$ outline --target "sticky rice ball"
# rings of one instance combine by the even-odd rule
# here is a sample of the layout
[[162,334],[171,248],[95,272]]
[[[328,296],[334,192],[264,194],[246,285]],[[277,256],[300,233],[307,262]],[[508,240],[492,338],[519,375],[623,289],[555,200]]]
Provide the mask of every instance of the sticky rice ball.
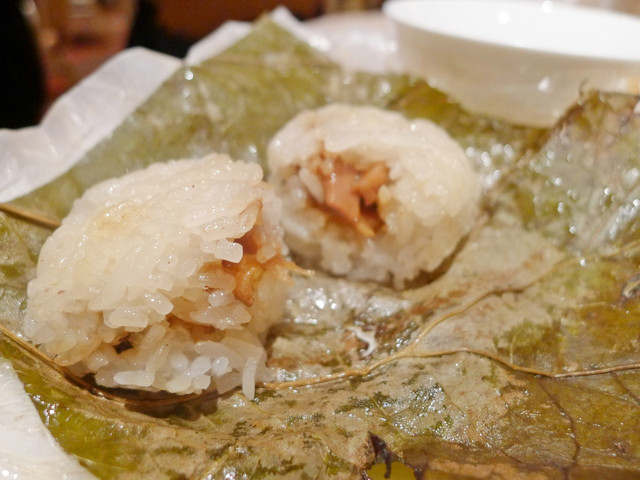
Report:
[[269,327],[279,320],[289,284],[288,268],[279,220],[281,204],[272,187],[262,181],[263,173],[259,165],[234,161],[225,155],[213,154],[200,159],[171,161],[97,184],[76,201],[60,227],[46,241],[39,255],[36,276],[28,285],[28,303],[23,332],[57,362],[78,375],[92,373],[99,385],[188,394],[213,389],[223,392],[241,385],[248,398],[254,395],[255,382],[270,379],[262,340]]
[[353,279],[389,282],[399,289],[422,272],[433,272],[452,254],[463,237],[468,233],[476,218],[481,191],[480,182],[470,162],[460,147],[444,130],[427,120],[410,120],[397,113],[372,107],[334,104],[316,110],[302,112],[286,124],[273,138],[268,148],[269,179],[283,200],[283,225],[286,243],[303,264]]

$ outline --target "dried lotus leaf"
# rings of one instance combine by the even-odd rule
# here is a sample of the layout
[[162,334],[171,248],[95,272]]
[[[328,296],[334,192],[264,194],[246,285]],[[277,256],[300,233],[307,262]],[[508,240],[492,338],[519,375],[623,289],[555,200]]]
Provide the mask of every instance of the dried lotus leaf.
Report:
[[[446,128],[477,161],[487,187],[486,213],[446,270],[435,281],[396,292],[373,284],[342,281],[322,275],[297,279],[284,321],[270,334],[270,360],[277,381],[259,389],[252,403],[237,392],[159,408],[144,402],[127,407],[78,387],[6,338],[0,341],[0,353],[13,362],[44,421],[62,446],[99,478],[359,478],[377,457],[371,434],[382,440],[395,459],[415,467],[428,478],[630,478],[640,475],[638,305],[637,284],[638,254],[637,204],[640,121],[634,111],[638,98],[622,95],[588,94],[556,128],[546,131],[511,126],[466,114],[440,93],[411,77],[346,74],[269,22],[258,24],[249,37],[221,56],[175,76],[71,172],[14,204],[60,219],[76,196],[95,181],[150,162],[217,149],[245,159],[262,160],[266,141],[296,112],[336,100],[373,104],[432,119]],[[0,314],[5,327],[16,329],[24,312],[26,282],[30,277],[47,229],[0,213],[0,241],[3,247],[0,265]],[[557,183],[557,178],[572,182],[571,192]]]

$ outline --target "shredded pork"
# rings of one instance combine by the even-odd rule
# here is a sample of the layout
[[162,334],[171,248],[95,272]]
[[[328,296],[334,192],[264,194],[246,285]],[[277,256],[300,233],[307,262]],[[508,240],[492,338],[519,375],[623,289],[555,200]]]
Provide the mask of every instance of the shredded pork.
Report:
[[381,162],[375,163],[363,168],[358,168],[337,158],[318,159],[316,161],[315,171],[321,182],[324,195],[324,199],[321,206],[342,221],[352,225],[358,232],[367,237],[372,237],[385,224],[379,214],[377,205],[379,188],[389,182],[389,168]]

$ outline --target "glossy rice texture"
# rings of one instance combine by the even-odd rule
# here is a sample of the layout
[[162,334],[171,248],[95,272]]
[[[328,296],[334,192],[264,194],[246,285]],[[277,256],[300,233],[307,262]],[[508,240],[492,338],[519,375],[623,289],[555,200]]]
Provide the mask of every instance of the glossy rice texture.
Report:
[[[283,225],[286,242],[298,259],[306,265],[348,278],[392,283],[397,289],[424,272],[433,272],[450,256],[473,225],[477,215],[481,189],[477,175],[461,147],[442,129],[427,120],[410,120],[397,113],[366,106],[335,104],[315,110],[302,112],[285,125],[271,141],[268,150],[269,179],[283,200]],[[340,175],[345,175],[349,178],[341,183]],[[359,213],[355,202],[361,203]]]
[[265,350],[261,341],[268,328],[279,320],[289,282],[279,221],[281,205],[272,187],[263,182],[259,165],[233,161],[226,155],[212,154],[201,159],[171,161],[98,184],[87,191],[41,249],[36,276],[28,285],[28,306],[24,327],[25,334],[58,362],[80,375],[92,372],[98,385],[188,394],[216,388],[220,393],[241,385],[246,396],[253,397],[256,381],[269,379]]

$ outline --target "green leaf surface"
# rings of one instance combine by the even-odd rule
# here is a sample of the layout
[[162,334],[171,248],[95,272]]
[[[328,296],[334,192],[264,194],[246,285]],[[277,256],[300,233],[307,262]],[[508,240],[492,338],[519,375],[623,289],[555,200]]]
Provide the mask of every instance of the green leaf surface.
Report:
[[[43,420],[62,446],[98,477],[108,479],[168,478],[211,479],[359,479],[377,458],[372,434],[381,439],[395,458],[411,466],[426,479],[495,478],[525,479],[640,478],[640,214],[640,123],[635,96],[588,93],[552,130],[527,129],[468,114],[444,95],[413,77],[345,72],[271,22],[263,20],[246,39],[200,66],[180,69],[155,94],[67,174],[14,203],[53,218],[63,218],[75,198],[95,182],[162,160],[200,155],[211,150],[226,151],[236,158],[264,163],[265,146],[274,133],[297,112],[336,101],[371,104],[435,121],[451,132],[474,161],[486,187],[484,212],[469,236],[438,276],[400,291],[369,283],[352,282],[323,275],[296,278],[283,321],[269,333],[269,361],[277,380],[260,388],[252,402],[237,392],[161,407],[150,402],[129,406],[78,387],[40,359],[5,337],[0,337],[0,354],[12,361]],[[0,321],[18,335],[26,301],[26,287],[48,230],[0,213]]]

